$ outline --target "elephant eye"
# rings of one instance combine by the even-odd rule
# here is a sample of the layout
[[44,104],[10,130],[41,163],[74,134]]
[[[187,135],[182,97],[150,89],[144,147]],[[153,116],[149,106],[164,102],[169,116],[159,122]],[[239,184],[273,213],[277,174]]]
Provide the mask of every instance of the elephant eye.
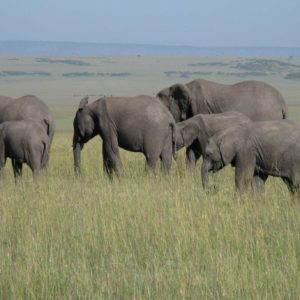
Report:
[[212,155],[212,153],[209,149],[205,151],[205,155],[208,157]]

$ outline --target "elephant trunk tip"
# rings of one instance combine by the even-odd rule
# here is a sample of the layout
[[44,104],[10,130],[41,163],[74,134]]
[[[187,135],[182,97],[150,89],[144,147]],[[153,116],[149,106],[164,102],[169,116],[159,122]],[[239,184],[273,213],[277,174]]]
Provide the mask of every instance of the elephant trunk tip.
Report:
[[74,166],[74,170],[75,176],[79,176],[78,177],[81,175],[81,171],[79,166]]
[[80,154],[82,147],[83,146],[79,143],[73,143],[73,147],[74,161],[74,170],[76,175],[80,174]]

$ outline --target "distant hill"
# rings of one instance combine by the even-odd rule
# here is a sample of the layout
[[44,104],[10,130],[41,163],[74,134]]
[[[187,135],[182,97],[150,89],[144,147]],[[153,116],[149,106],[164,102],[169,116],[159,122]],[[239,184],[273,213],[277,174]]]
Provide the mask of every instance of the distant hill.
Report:
[[201,55],[214,56],[268,56],[280,57],[300,56],[300,48],[280,47],[276,48],[272,47],[204,47],[182,46],[145,45],[133,44],[124,44],[94,43],[60,42],[26,41],[0,41],[0,55],[31,56],[41,55],[50,56],[140,56],[162,56],[166,55],[177,56]]

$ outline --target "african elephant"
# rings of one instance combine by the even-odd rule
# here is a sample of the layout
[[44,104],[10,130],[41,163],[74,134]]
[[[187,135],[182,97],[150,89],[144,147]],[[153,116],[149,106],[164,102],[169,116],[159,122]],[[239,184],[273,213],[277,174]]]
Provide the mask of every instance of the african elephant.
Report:
[[[220,113],[228,111],[238,111],[249,117],[253,121],[258,121],[282,119],[287,119],[287,107],[283,98],[279,91],[270,85],[266,83],[258,81],[245,81],[230,85],[226,85],[202,79],[197,79],[185,84],[175,84],[160,91],[157,96],[170,110],[176,122],[183,121],[199,113],[203,114]],[[187,148],[187,166],[192,169],[195,165],[195,154],[192,148]]]
[[203,185],[207,186],[207,172],[211,171],[216,172],[231,163],[235,168],[235,182],[236,186],[239,190],[243,190],[253,184],[256,189],[264,184],[269,176],[281,177],[286,184],[293,195],[296,191],[299,196],[300,192],[300,126],[287,120],[281,121],[271,121],[251,122],[231,127],[224,130],[218,133],[208,140],[208,144],[205,151],[205,155],[202,167],[202,175]]
[[84,144],[98,134],[103,140],[102,148],[103,158],[103,166],[104,170],[108,175],[112,175],[112,172],[118,173],[121,163],[119,152],[119,146],[126,150],[136,152],[142,152],[145,156],[147,164],[150,170],[154,170],[158,159],[160,158],[162,162],[162,167],[166,172],[170,169],[172,161],[172,157],[175,153],[175,121],[171,114],[161,102],[155,98],[147,96],[139,96],[130,98],[120,97],[105,97],[88,104],[88,98],[83,98],[80,103],[73,123],[74,127],[73,148],[75,171],[80,171],[80,153]]
[[192,150],[195,155],[195,162],[199,159],[204,152],[209,137],[213,136],[217,132],[234,125],[245,123],[251,121],[248,117],[241,113],[233,111],[228,111],[228,112],[213,114],[198,114],[182,122],[176,123],[176,149],[178,150],[184,147],[188,147]]
[[42,125],[49,139],[49,146],[47,154],[47,163],[49,158],[49,153],[55,130],[53,117],[48,107],[42,100],[37,97],[33,95],[26,95],[19,98],[14,99],[9,97],[0,96],[0,123],[7,121],[30,120],[34,120]]
[[22,175],[22,164],[25,163],[30,167],[35,176],[40,170],[46,166],[47,162],[47,156],[49,145],[49,139],[42,125],[38,122],[31,120],[25,120],[23,121],[7,121],[0,124],[0,172],[2,172],[6,163],[6,158],[11,158],[15,178]]

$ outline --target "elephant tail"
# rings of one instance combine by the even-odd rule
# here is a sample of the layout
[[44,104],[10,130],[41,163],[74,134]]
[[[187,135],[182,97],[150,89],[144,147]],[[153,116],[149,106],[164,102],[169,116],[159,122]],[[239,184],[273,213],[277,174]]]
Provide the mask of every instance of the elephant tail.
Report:
[[175,160],[176,158],[176,127],[175,123],[170,123],[170,125],[172,133],[172,153]]
[[41,168],[45,167],[48,163],[49,157],[49,141],[43,140],[42,139],[43,149],[41,160]]

